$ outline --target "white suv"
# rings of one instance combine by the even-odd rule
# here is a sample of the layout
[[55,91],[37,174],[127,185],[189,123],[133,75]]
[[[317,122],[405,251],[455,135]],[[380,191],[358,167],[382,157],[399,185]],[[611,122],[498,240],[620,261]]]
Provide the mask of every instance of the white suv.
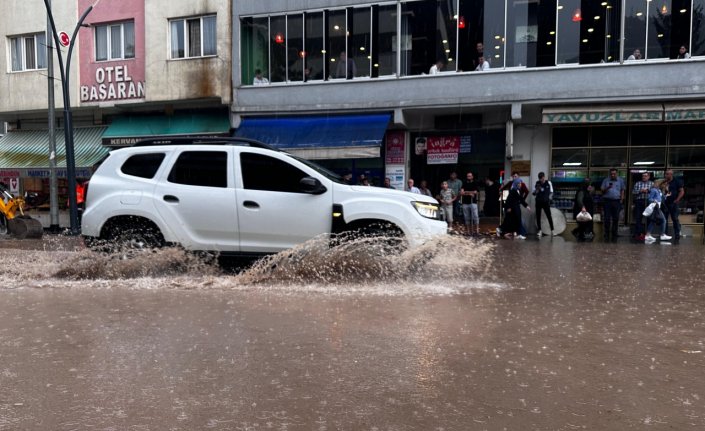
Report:
[[429,238],[446,232],[446,224],[439,220],[438,202],[428,196],[381,188],[347,185],[336,175],[315,164],[257,142],[238,138],[160,139],[144,141],[132,147],[112,151],[90,179],[82,222],[82,233],[90,245],[98,239],[112,243],[130,242],[140,246],[160,246],[166,244],[178,244],[189,250],[217,251],[226,254],[254,255],[281,251],[320,235],[357,231],[403,237],[410,247],[417,246]]

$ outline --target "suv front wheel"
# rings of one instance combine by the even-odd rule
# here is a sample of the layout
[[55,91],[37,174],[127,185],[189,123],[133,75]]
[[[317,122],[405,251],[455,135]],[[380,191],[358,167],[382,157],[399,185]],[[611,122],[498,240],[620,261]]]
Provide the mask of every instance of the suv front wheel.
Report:
[[137,250],[158,248],[165,245],[165,240],[158,227],[152,221],[138,217],[128,216],[121,218],[109,221],[104,228],[101,237],[107,247],[118,250]]

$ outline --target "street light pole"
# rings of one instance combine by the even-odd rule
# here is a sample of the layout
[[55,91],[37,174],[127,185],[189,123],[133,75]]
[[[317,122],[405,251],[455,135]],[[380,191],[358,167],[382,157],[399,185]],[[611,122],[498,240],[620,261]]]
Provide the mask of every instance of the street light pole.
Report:
[[[58,192],[56,149],[55,124],[55,98],[54,94],[55,84],[54,80],[53,49],[54,49],[51,34],[51,24],[47,17],[47,29],[45,38],[47,54],[48,96],[48,122],[49,144],[50,187],[50,231],[54,233],[59,232],[59,227]],[[51,5],[50,1],[47,2]]]
[[81,16],[71,36],[65,67],[61,50],[61,45],[52,12],[50,0],[44,0],[57,54],[61,76],[62,88],[64,107],[64,128],[65,136],[68,189],[70,224],[69,235],[77,235],[81,233],[78,224],[78,218],[76,192],[75,162],[72,117],[70,101],[70,84],[69,86],[71,58],[77,35],[80,28],[87,15],[91,12],[95,4],[89,7]]

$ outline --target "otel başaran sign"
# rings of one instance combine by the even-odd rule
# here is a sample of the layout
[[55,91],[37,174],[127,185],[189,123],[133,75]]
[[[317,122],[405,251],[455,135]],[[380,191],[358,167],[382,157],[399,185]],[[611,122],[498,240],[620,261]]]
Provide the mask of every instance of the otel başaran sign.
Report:
[[81,85],[80,92],[81,102],[101,102],[118,101],[134,99],[143,99],[145,96],[145,81],[135,81],[129,72],[128,65],[119,65],[117,66],[109,66],[96,68],[94,79],[95,81],[87,85]]

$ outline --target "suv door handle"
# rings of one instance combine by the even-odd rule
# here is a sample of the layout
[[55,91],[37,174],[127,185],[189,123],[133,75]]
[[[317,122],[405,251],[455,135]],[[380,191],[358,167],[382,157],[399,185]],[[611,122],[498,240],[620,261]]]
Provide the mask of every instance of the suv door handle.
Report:
[[248,200],[243,202],[243,206],[247,208],[254,209],[256,209],[260,207],[259,204],[253,201],[250,201]]
[[175,196],[171,195],[164,195],[163,198],[164,201],[171,203],[179,203],[179,199]]

